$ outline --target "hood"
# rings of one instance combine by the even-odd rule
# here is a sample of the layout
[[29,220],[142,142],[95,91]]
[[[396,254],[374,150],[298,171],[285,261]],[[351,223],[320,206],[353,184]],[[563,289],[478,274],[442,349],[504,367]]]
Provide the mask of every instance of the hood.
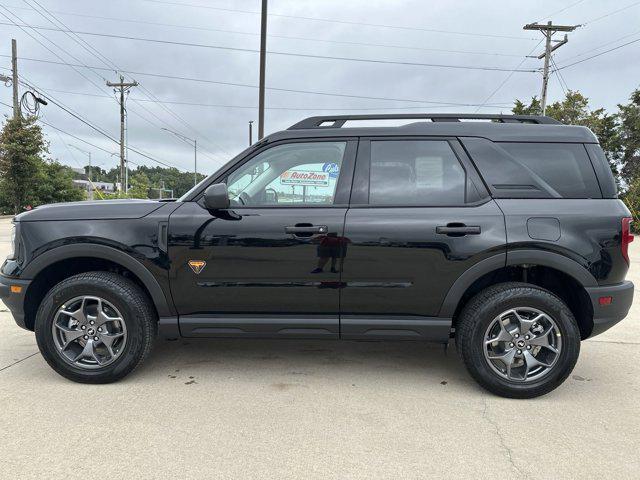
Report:
[[144,217],[162,206],[161,202],[150,200],[123,199],[119,200],[87,201],[49,204],[40,206],[34,209],[20,214],[15,217],[15,221],[27,222],[36,221],[90,220],[133,219]]

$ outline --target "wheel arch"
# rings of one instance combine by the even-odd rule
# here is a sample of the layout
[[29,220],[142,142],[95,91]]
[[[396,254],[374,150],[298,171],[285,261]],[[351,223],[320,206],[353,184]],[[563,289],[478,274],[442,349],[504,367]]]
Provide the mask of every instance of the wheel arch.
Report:
[[95,270],[114,270],[128,277],[140,286],[150,299],[158,316],[169,316],[174,314],[162,288],[152,273],[141,263],[131,256],[115,248],[97,244],[73,244],[57,247],[42,254],[32,260],[23,271],[21,277],[32,280],[25,295],[25,323],[28,328],[33,329],[35,313],[41,300],[52,286],[62,280],[78,273]]
[[597,286],[597,281],[588,270],[574,260],[556,253],[532,250],[523,250],[496,255],[480,261],[459,277],[449,290],[441,306],[438,316],[452,318],[454,328],[457,317],[468,300],[481,290],[491,285],[513,281],[525,282],[545,288],[561,298],[569,307],[578,323],[582,338],[588,337],[593,329],[593,307],[585,287]]

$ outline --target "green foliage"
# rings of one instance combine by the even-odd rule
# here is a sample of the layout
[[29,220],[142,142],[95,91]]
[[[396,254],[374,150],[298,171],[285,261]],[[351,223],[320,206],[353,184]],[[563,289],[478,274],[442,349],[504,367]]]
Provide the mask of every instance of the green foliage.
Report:
[[542,110],[540,101],[535,95],[531,100],[531,101],[528,105],[520,100],[516,99],[513,109],[512,108],[512,113],[518,115],[541,115]]
[[[134,170],[130,170],[129,175],[129,194],[134,184],[135,180],[138,175],[143,175],[146,180],[142,179],[142,181],[147,183],[150,197],[154,198],[158,198],[159,194],[157,189],[164,185],[165,190],[173,190],[173,195],[176,199],[181,196],[194,186],[194,173],[182,172],[175,168],[151,167],[140,165]],[[108,171],[96,167],[92,167],[92,179],[95,181],[115,183],[119,182],[119,168],[113,168]],[[131,195],[112,195],[105,195],[105,198],[124,198],[131,197]],[[198,174],[198,182],[206,177],[202,174]],[[171,194],[164,192],[163,197],[167,197]],[[88,166],[86,166],[84,171],[88,172]],[[134,198],[149,198],[147,196]],[[141,194],[140,190],[135,194]]]
[[127,193],[129,198],[136,198],[145,199],[149,198],[149,190],[150,186],[149,179],[144,173],[140,172],[136,172],[133,176],[130,176],[130,187]]
[[86,191],[74,187],[72,181],[74,177],[74,173],[71,168],[60,164],[56,161],[48,161],[43,163],[38,181],[36,189],[36,195],[39,204],[43,204],[59,202],[63,202],[80,201],[86,198]]
[[0,134],[0,210],[5,213],[17,214],[29,205],[35,205],[39,203],[37,192],[44,162],[43,157],[47,152],[47,147],[42,134],[41,128],[35,124],[35,119],[7,119]]
[[84,200],[85,192],[74,187],[72,181],[75,175],[72,169],[57,162],[47,159],[48,146],[43,136],[41,128],[35,123],[35,118],[7,119],[0,134],[0,213],[18,214],[30,206],[34,207],[43,204]]
[[625,105],[619,104],[618,107],[619,134],[622,152],[622,161],[623,165],[622,172],[623,178],[631,185],[639,181],[640,173],[640,89],[636,89],[630,96],[630,102]]

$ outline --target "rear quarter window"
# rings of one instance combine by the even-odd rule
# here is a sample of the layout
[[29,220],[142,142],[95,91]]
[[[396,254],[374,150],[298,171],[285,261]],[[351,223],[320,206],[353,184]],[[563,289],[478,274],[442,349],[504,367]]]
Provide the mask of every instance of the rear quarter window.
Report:
[[485,139],[465,139],[463,143],[495,197],[502,198],[602,198],[602,194],[590,159],[583,144],[555,143],[528,143],[522,142],[504,143],[495,143]]

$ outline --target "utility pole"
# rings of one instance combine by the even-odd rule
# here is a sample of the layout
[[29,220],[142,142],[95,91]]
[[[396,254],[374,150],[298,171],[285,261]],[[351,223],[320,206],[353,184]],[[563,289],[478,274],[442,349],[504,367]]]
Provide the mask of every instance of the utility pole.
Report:
[[253,142],[252,138],[253,134],[252,129],[253,120],[252,120],[248,122],[249,124],[249,146],[251,146]]
[[545,37],[545,52],[536,57],[539,59],[544,59],[543,80],[541,94],[541,105],[542,115],[545,115],[546,110],[547,92],[549,73],[549,66],[551,53],[568,42],[567,34],[564,35],[564,39],[560,41],[556,41],[556,44],[552,46],[552,36],[557,32],[571,32],[581,25],[575,25],[571,26],[567,25],[553,25],[551,21],[548,21],[546,25],[534,23],[525,25],[522,29],[527,30],[537,30],[543,33]]
[[261,30],[259,70],[259,111],[258,140],[261,140],[264,136],[264,119],[265,97],[265,75],[266,53],[267,25],[267,0],[262,0],[261,21]]
[[17,54],[17,44],[15,39],[12,39],[11,43],[12,45],[12,77],[13,99],[13,118],[17,119],[21,117],[19,97],[18,88],[18,77]]
[[[126,181],[125,158],[125,93],[129,91],[129,89],[138,85],[136,81],[125,83],[124,78],[121,74],[119,83],[106,81],[106,85],[115,89],[119,89],[120,93],[120,172],[120,179]],[[126,190],[126,185],[121,185],[121,190]]]

